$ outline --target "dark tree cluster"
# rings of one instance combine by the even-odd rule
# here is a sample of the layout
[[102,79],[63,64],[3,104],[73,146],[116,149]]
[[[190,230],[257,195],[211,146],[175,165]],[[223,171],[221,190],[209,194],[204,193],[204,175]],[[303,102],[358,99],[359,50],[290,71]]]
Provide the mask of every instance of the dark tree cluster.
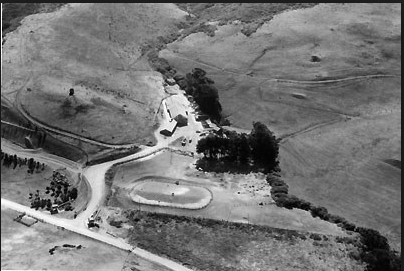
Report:
[[25,158],[24,159],[19,157],[15,154],[13,155],[5,153],[1,150],[1,159],[3,162],[3,166],[8,167],[12,166],[14,170],[17,166],[20,167],[23,165],[27,165],[29,167],[28,168],[27,172],[33,174],[35,170],[37,173],[42,171],[46,168],[44,163],[41,164],[40,162],[36,161],[32,158],[29,159]]
[[360,252],[360,256],[361,260],[367,264],[366,271],[397,271],[401,270],[401,257],[400,253],[393,251],[390,247],[386,238],[377,231],[372,229],[366,228],[358,227],[354,230],[359,233],[361,238],[362,248]]
[[41,198],[39,194],[39,189],[35,194],[29,193],[29,198],[31,201],[31,208],[35,208],[37,210],[40,208],[46,208],[46,210],[50,211],[53,203],[59,205],[67,203],[64,207],[67,212],[73,210],[72,206],[68,203],[76,199],[78,195],[78,191],[76,187],[68,188],[71,186],[68,181],[66,176],[57,171],[54,171],[50,182],[50,186],[47,186],[46,189],[45,194],[50,194],[51,198],[45,199],[46,198]]
[[279,171],[278,161],[279,147],[279,141],[271,131],[263,124],[259,122],[254,122],[252,130],[250,134],[241,133],[241,134],[231,131],[224,130],[222,129],[215,133],[212,133],[206,137],[199,140],[197,144],[197,153],[202,153],[205,159],[216,160],[220,159],[228,162],[242,164],[250,164],[256,167],[263,168],[265,172],[274,171]]
[[214,85],[214,81],[207,77],[205,71],[199,68],[194,68],[191,73],[186,74],[185,78],[179,78],[177,82],[181,88],[185,90],[187,94],[193,96],[194,100],[198,105],[201,111],[206,114],[210,116],[211,120],[215,122],[220,122],[222,119],[222,109],[221,105],[219,101],[218,91]]

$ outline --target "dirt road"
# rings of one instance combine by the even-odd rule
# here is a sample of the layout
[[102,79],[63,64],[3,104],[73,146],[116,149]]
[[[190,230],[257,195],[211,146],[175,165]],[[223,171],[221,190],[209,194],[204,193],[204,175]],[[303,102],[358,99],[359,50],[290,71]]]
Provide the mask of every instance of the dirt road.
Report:
[[94,212],[98,210],[104,199],[106,190],[105,183],[105,174],[110,167],[117,163],[129,161],[151,159],[153,155],[165,149],[169,149],[168,144],[182,136],[196,134],[196,130],[200,128],[200,123],[196,122],[192,116],[190,125],[174,136],[170,138],[163,137],[159,133],[160,128],[156,130],[155,135],[157,139],[157,144],[152,147],[143,147],[140,152],[112,161],[84,168],[80,165],[67,159],[46,153],[41,150],[27,150],[15,145],[6,139],[1,138],[1,146],[3,151],[23,157],[32,157],[41,162],[50,163],[67,168],[72,171],[81,173],[88,181],[91,191],[91,197],[85,210],[78,215],[74,220],[59,218],[43,212],[34,210],[26,206],[1,198],[1,204],[2,206],[24,213],[43,222],[48,223],[97,240],[134,253],[148,260],[156,262],[173,270],[180,270],[186,271],[191,270],[175,262],[158,256],[142,249],[133,247],[120,238],[114,238],[110,236],[94,232],[87,228],[87,223],[88,219]]

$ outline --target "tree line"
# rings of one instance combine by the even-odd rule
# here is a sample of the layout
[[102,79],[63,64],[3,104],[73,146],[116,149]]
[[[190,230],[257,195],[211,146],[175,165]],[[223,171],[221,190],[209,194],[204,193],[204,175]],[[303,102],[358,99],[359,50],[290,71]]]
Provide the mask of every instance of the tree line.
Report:
[[28,158],[30,159],[24,158],[24,159],[17,156],[16,154],[12,155],[1,151],[1,161],[3,161],[3,166],[7,167],[7,168],[11,166],[12,165],[14,170],[17,166],[22,167],[20,166],[25,165],[29,166],[27,172],[33,174],[36,169],[37,173],[44,170],[45,168],[45,164],[34,160],[33,158]]
[[264,169],[264,172],[279,171],[279,163],[278,159],[279,149],[279,140],[275,137],[274,133],[269,130],[268,127],[260,122],[254,122],[250,134],[242,133],[221,129],[218,132],[209,134],[208,136],[199,140],[196,149],[197,153],[201,153],[204,155],[204,159],[213,160],[220,160],[233,163],[248,165]]
[[222,116],[222,107],[219,101],[218,89],[214,85],[214,81],[206,76],[206,72],[199,68],[194,68],[191,73],[187,73],[185,77],[179,76],[174,77],[181,88],[184,89],[187,94],[192,96],[202,112],[209,116],[213,122],[218,123],[225,121]]
[[362,227],[358,227],[344,218],[334,214],[330,214],[326,208],[321,206],[316,206],[308,202],[293,195],[288,195],[288,185],[281,179],[273,174],[268,174],[267,181],[271,187],[271,195],[277,206],[289,209],[297,208],[310,212],[313,217],[318,217],[323,220],[333,223],[345,230],[355,232],[359,234],[362,245],[359,248],[359,257],[366,265],[366,271],[397,271],[401,270],[401,254],[391,249],[386,238],[379,231],[372,229]]

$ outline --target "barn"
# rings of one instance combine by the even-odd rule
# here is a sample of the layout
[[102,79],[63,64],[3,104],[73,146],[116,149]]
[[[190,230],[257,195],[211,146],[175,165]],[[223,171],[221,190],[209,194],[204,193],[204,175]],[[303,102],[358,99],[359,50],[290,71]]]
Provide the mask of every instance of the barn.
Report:
[[173,119],[170,122],[166,123],[162,129],[160,130],[160,134],[167,136],[171,136],[174,132],[177,126],[177,121]]
[[188,112],[187,112],[189,101],[182,95],[172,95],[165,100],[166,107],[171,119],[180,120],[180,125],[178,126],[186,126],[188,123]]

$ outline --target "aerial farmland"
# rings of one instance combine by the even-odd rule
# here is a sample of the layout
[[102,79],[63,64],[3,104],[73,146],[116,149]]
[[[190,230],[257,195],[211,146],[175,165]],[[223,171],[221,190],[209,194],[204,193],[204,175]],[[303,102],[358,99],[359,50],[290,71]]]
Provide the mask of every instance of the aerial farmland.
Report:
[[401,5],[397,3],[2,3],[1,161],[1,270],[65,270],[218,271],[309,271],[313,270],[380,271],[401,271]]

